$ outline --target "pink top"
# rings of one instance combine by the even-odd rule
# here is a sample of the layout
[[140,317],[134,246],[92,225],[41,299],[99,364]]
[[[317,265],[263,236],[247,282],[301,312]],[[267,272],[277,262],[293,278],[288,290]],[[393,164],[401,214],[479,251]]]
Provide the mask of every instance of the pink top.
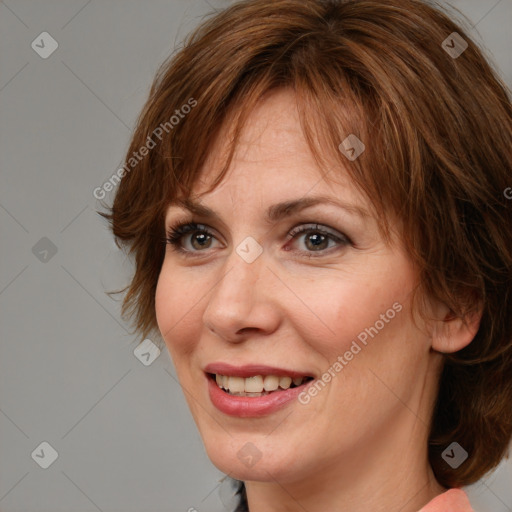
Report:
[[419,512],[474,512],[466,494],[462,489],[457,488],[453,488],[439,495],[422,508]]

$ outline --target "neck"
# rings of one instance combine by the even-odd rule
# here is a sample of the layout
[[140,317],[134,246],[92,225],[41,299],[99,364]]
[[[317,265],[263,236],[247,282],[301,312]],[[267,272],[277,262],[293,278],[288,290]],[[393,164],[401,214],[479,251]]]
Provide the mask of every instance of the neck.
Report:
[[299,511],[318,512],[328,510],[348,512],[417,512],[431,500],[447,490],[436,481],[428,461],[427,448],[428,429],[425,424],[408,409],[403,408],[391,424],[363,446],[354,446],[351,452],[339,457],[329,465],[315,468],[307,478],[283,481],[246,481],[247,498],[250,512],[291,512]]

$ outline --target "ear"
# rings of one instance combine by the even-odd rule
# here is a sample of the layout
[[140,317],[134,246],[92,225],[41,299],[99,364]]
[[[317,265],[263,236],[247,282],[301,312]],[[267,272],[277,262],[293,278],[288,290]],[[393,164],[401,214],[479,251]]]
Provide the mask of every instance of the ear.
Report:
[[482,312],[480,308],[468,315],[463,319],[454,315],[455,314],[444,305],[439,312],[441,313],[440,319],[435,321],[432,332],[432,349],[438,352],[445,353],[454,353],[468,346],[477,334],[481,322]]

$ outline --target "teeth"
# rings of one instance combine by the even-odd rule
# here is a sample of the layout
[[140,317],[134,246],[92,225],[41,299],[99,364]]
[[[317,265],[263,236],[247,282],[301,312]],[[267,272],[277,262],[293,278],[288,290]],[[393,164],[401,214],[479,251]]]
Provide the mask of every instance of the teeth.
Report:
[[292,378],[287,376],[285,377],[281,377],[279,381],[280,388],[287,389],[291,386],[292,381]]
[[293,383],[294,386],[300,386],[307,377],[300,377],[292,378],[288,376],[281,377],[273,375],[264,376],[259,375],[246,378],[232,376],[228,376],[216,374],[215,378],[217,385],[234,395],[241,396],[261,396],[277,390],[280,388],[284,390],[289,389]]
[[275,376],[269,375],[265,377],[263,383],[265,391],[274,391],[278,389],[279,385],[279,377]]
[[225,377],[225,386],[223,386],[233,392],[242,392],[246,391],[245,386],[244,379],[240,377]]
[[[245,393],[261,393],[263,390],[263,377],[259,375],[251,377],[245,379]],[[240,378],[243,383],[244,379]],[[239,391],[244,391],[243,389]]]

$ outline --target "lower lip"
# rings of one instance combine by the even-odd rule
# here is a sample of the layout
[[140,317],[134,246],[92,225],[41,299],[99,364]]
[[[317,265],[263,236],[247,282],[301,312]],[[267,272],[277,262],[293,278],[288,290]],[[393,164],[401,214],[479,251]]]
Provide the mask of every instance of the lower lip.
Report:
[[211,401],[216,408],[227,415],[241,417],[258,417],[267,415],[282,408],[287,404],[296,399],[299,394],[304,391],[313,380],[294,388],[278,391],[259,397],[247,397],[231,395],[221,389],[212,378],[206,375],[208,383],[208,390]]

